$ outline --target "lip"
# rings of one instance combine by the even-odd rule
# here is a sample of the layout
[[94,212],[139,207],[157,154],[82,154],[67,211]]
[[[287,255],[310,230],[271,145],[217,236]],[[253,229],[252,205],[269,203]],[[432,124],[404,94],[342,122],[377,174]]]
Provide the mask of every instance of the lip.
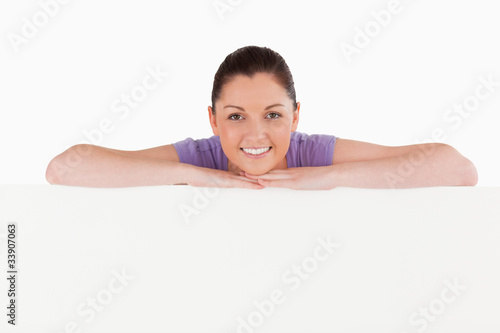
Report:
[[243,148],[246,149],[255,149],[268,148],[272,146],[263,146],[261,147],[242,147],[243,150]]
[[[270,149],[268,151],[258,155],[254,155],[246,153],[243,149],[244,148],[240,148],[240,149],[245,156],[249,158],[255,159],[259,159],[265,157],[272,149],[272,147],[270,147]],[[248,148],[251,149],[260,149],[258,148]],[[268,148],[269,146],[265,147],[260,147],[263,148]]]

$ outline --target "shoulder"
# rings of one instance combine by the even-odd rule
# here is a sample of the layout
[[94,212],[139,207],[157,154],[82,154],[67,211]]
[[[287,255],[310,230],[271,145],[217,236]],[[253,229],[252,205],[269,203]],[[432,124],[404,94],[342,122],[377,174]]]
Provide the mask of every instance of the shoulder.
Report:
[[208,138],[204,138],[194,139],[190,137],[172,144],[178,153],[180,162],[208,168],[219,169],[224,169],[224,153],[223,153],[220,141],[220,137],[215,135]]
[[185,139],[172,144],[177,152],[180,159],[182,163],[188,163],[190,162],[182,162],[183,161],[188,161],[192,159],[201,154],[204,154],[220,150],[222,149],[219,136],[211,136],[213,137],[205,138],[194,139],[191,137],[185,138]]
[[320,166],[327,166],[332,164],[333,154],[337,137],[333,135],[323,134],[309,134],[295,131],[291,133],[290,140],[290,146],[289,151],[291,167]]
[[192,139],[194,138],[189,137],[184,140],[177,143],[175,144],[178,145],[183,145],[195,149],[199,152],[203,152],[207,151],[221,148],[220,137],[215,135],[207,138]]
[[290,138],[291,142],[303,143],[310,144],[328,144],[336,141],[336,137],[337,136],[325,134],[309,134],[302,132],[300,132],[296,131],[291,133],[291,137]]
[[192,137],[188,137],[185,139],[177,142],[172,145],[182,148],[186,147],[189,148],[194,148],[199,151],[204,151],[214,149],[221,147],[220,138],[214,135],[208,138],[204,138],[194,139]]

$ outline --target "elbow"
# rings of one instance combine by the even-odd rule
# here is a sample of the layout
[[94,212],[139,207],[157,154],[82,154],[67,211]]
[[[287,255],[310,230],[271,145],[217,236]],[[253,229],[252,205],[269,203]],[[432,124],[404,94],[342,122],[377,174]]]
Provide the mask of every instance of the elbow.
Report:
[[45,178],[48,183],[52,185],[57,183],[57,180],[56,175],[53,169],[52,164],[53,160],[52,160],[47,167],[45,175]]
[[62,153],[52,159],[49,163],[46,170],[45,174],[45,178],[48,183],[52,185],[59,184],[61,184],[61,170],[59,166],[61,165],[61,157]]
[[465,158],[464,159],[466,160],[462,169],[462,186],[476,186],[478,182],[478,173],[476,168],[473,163],[469,160]]
[[455,184],[459,186],[475,186],[478,182],[478,173],[476,168],[474,164],[468,159],[459,153],[456,149],[449,145],[443,144],[448,150],[449,154],[447,158],[448,162],[447,163],[451,162],[454,166],[453,174],[455,174]]
[[45,177],[48,183],[54,185],[66,185],[68,180],[71,178],[71,172],[82,159],[79,153],[80,149],[91,145],[80,144],[71,147],[66,150],[60,154],[54,157],[49,163],[46,170]]

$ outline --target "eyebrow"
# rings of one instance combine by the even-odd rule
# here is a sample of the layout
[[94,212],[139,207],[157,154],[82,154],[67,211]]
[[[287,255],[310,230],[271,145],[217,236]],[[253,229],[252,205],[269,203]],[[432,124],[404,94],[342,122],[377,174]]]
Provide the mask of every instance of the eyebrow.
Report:
[[[246,112],[242,107],[231,105],[225,105],[223,109],[230,107],[236,108],[244,112]],[[279,104],[274,104],[266,107],[265,110],[267,110],[277,106],[281,106],[285,107],[283,106],[285,105],[277,103]]]

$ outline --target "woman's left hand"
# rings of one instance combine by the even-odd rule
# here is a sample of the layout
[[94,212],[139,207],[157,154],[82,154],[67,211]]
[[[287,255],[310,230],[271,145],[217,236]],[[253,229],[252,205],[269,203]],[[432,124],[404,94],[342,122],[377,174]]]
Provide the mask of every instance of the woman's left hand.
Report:
[[329,190],[335,188],[333,180],[333,166],[325,166],[323,167],[300,167],[276,170],[272,170],[265,174],[261,175],[254,175],[244,172],[240,172],[241,175],[251,179],[259,180],[258,183],[266,187],[280,187],[301,190]]

